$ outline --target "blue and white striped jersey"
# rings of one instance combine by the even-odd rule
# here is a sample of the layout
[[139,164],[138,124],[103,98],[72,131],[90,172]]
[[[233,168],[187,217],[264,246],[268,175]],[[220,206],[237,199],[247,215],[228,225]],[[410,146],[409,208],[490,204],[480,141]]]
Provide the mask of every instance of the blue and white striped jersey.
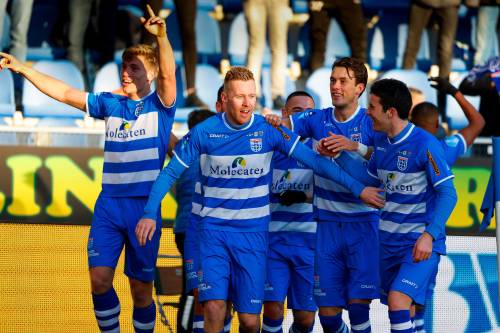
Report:
[[[431,219],[433,208],[432,202],[435,195],[434,187],[447,180],[454,177],[448,165],[440,142],[429,133],[410,123],[407,127],[393,139],[389,139],[385,133],[377,133],[374,138],[374,152],[368,164],[368,171],[371,176],[382,181],[386,192],[386,203],[381,212],[379,228],[381,243],[385,246],[413,246],[418,238],[425,230]],[[434,241],[433,250],[439,253],[445,253],[445,235],[441,235]]]
[[175,104],[170,107],[165,107],[154,90],[147,96],[140,100],[136,101],[124,96],[109,93],[87,94],[87,113],[92,117],[105,120],[106,125],[105,132],[104,161],[102,183],[102,192],[104,196],[118,197],[148,196],[155,180],[163,166],[175,112]]
[[224,113],[216,115],[196,126],[177,144],[174,152],[176,159],[186,167],[190,166],[199,156],[201,201],[199,209],[200,220],[199,229],[211,229],[244,232],[267,231],[270,217],[269,200],[269,185],[271,181],[271,162],[274,150],[279,150],[286,154],[291,154],[300,138],[291,133],[280,132],[268,124],[262,116],[252,115],[251,121],[242,128],[236,129],[230,126],[227,122]]
[[[334,108],[307,110],[301,113],[293,115],[291,118],[293,132],[303,137],[308,137],[313,139],[313,147],[316,147],[319,140],[328,136],[330,132],[344,136],[353,141],[359,142],[369,146],[373,146],[373,137],[374,133],[371,119],[366,114],[366,109],[359,107],[355,113],[347,120],[343,122],[337,121],[334,115]],[[347,189],[332,181],[316,174],[314,176],[314,204],[317,210],[317,221],[360,222],[378,221],[379,215],[377,210],[366,205],[358,198],[353,195]]]
[[[279,195],[284,191],[291,190],[304,192],[308,197],[312,198],[313,192],[313,171],[294,159],[287,156],[277,151],[273,157],[272,164],[273,176],[271,188],[271,221],[269,225],[270,237],[270,243],[277,242],[299,246],[307,246],[313,249],[315,242],[316,222],[314,218],[313,207],[311,202],[297,203],[287,206],[279,204]],[[312,140],[307,139],[303,143],[311,149]]]
[[463,136],[459,133],[453,135],[440,140],[439,141],[443,148],[445,155],[446,160],[449,166],[453,165],[459,157],[465,154],[467,150],[467,144]]

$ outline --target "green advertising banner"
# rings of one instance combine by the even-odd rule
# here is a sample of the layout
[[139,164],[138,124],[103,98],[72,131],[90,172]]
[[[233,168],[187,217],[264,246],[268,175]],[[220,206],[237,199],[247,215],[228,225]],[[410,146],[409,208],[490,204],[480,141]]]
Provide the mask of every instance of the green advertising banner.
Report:
[[[67,148],[12,147],[0,147],[0,168],[0,221],[16,223],[59,224],[90,224],[94,205],[101,188],[103,153],[100,149]],[[458,197],[458,202],[447,224],[447,233],[455,235],[478,235],[479,226],[482,216],[480,209],[482,200],[491,171],[491,160],[486,158],[468,158],[460,160],[453,169]],[[175,218],[176,204],[170,193],[162,203],[162,216],[165,221],[170,221]],[[494,235],[495,224],[494,217],[490,226],[483,235]]]

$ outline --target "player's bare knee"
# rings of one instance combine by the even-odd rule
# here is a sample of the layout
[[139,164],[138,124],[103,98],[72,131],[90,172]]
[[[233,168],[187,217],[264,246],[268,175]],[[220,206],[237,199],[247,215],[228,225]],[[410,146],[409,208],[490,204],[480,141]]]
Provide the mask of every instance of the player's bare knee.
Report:
[[283,303],[277,302],[265,302],[264,305],[264,316],[273,320],[278,320],[284,317],[284,307]]
[[342,312],[343,309],[340,307],[320,307],[319,310],[319,315],[324,316],[334,316]]
[[410,297],[403,293],[396,291],[390,291],[389,295],[388,296],[388,306],[390,311],[407,310],[411,309],[410,308],[412,303],[412,299]]
[[113,279],[114,275],[114,271],[110,268],[106,267],[94,267],[96,268],[91,268],[89,272],[90,276],[91,286],[92,292],[97,295],[103,294],[112,288]]
[[312,326],[314,324],[315,316],[315,312],[309,311],[295,311],[293,312],[294,316],[294,322],[299,326],[304,328],[308,328]]
[[140,308],[145,307],[150,305],[152,301],[152,282],[145,282],[133,279],[130,279],[130,283],[131,291],[132,296],[134,305],[135,306]]
[[208,315],[212,317],[215,315],[215,316],[219,316],[221,314],[225,315],[225,311],[226,311],[225,307],[225,302],[220,300],[211,300],[204,302],[203,305],[204,312]]
[[259,315],[249,314],[240,314],[239,316],[240,332],[250,333],[254,333],[259,331],[260,327],[260,317]]

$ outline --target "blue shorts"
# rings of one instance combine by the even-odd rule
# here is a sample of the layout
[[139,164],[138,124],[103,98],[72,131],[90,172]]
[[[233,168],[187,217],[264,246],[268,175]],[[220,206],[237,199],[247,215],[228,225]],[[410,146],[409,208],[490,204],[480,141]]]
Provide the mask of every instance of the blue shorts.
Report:
[[288,296],[288,308],[296,310],[315,311],[317,310],[313,297],[314,259],[314,249],[303,246],[296,246],[280,243],[273,243],[269,245],[267,264],[267,279],[264,301],[275,301],[283,303]]
[[198,288],[198,272],[200,268],[199,261],[199,242],[197,230],[195,225],[193,226],[191,222],[187,228],[185,233],[184,248],[184,267],[186,279],[186,293],[190,292],[194,289]]
[[440,254],[433,252],[429,259],[418,263],[413,262],[412,253],[414,247],[396,248],[392,248],[381,246],[380,251],[381,258],[380,262],[381,268],[381,284],[382,294],[381,301],[387,304],[387,296],[391,290],[398,291],[407,295],[417,304],[424,305],[429,288],[433,278],[437,272],[438,265],[440,260]]
[[379,251],[378,222],[319,222],[317,229],[317,239],[315,261],[314,294],[316,304],[320,307],[346,307],[350,299],[379,299]]
[[229,295],[236,312],[260,314],[264,296],[264,289],[266,274],[266,266],[268,239],[268,232],[233,232],[213,230],[198,230],[200,245],[200,258],[201,270],[199,274],[200,282],[198,286],[200,303],[210,300],[229,300]]
[[[161,228],[157,228],[151,241],[147,241],[145,246],[140,246],[135,233],[135,229],[138,222],[143,215],[145,206],[147,201],[147,197],[137,197],[133,198],[123,197],[105,197],[100,195],[97,200],[95,205],[93,218],[90,231],[87,250],[88,256],[88,263],[90,268],[101,266],[110,267],[115,269],[119,258],[124,246],[125,246],[125,265],[124,272],[128,277],[142,281],[149,282],[154,280],[154,274],[158,252],[161,233]],[[161,219],[160,212],[157,219]]]

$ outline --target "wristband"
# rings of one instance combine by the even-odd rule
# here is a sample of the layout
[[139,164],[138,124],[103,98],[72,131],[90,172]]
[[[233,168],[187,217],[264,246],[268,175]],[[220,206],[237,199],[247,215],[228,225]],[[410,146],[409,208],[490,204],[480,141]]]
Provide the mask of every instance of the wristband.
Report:
[[368,150],[368,147],[367,146],[363,144],[358,142],[358,146],[357,150],[358,154],[362,156],[363,157],[367,154]]

